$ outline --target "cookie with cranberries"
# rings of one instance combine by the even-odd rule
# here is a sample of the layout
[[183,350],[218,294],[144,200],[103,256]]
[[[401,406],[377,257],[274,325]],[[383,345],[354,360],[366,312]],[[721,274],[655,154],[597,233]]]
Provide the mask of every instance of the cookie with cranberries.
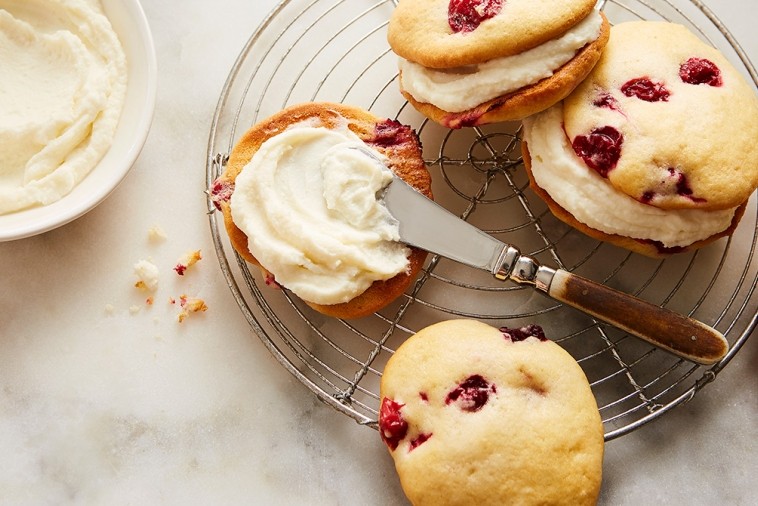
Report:
[[595,2],[591,0],[557,0],[542,8],[527,0],[401,0],[391,16],[388,28],[388,41],[392,49],[399,57],[399,89],[411,105],[427,117],[449,128],[472,126],[501,121],[517,120],[544,109],[559,101],[574,89],[595,65],[608,38],[609,25],[604,15],[594,8]]
[[721,52],[706,44],[684,26],[667,22],[637,21],[615,24],[602,57],[585,81],[558,105],[524,121],[523,158],[534,189],[558,218],[591,236],[649,256],[661,257],[705,246],[734,232],[758,183],[758,95]]
[[401,345],[388,362],[381,378],[379,424],[381,438],[392,456],[404,492],[413,505],[466,504],[518,504],[591,505],[596,503],[601,483],[604,446],[603,426],[596,402],[584,372],[574,359],[557,344],[547,339],[539,326],[529,325],[522,328],[498,328],[473,320],[461,319],[437,323],[421,330]]
[[[381,118],[361,108],[345,104],[322,102],[309,102],[290,106],[258,122],[243,134],[235,144],[223,172],[212,184],[208,191],[216,208],[223,213],[225,228],[235,251],[248,262],[259,267],[267,285],[285,289],[277,282],[275,274],[266,269],[250,251],[248,246],[249,238],[234,222],[230,202],[235,189],[235,180],[265,141],[299,124],[311,126],[338,129],[348,128],[368,146],[385,156],[389,167],[394,174],[428,197],[432,199],[431,178],[422,157],[422,148],[416,132],[394,120]],[[334,304],[320,304],[305,300],[306,304],[325,315],[341,318],[360,318],[380,310],[402,295],[421,270],[427,255],[425,251],[415,248],[410,248],[408,269],[389,279],[375,281],[361,294],[346,302]]]
[[[638,21],[613,26],[611,40],[598,64],[588,78],[564,102],[564,121],[566,132],[579,156],[588,161],[588,165],[602,174],[613,187],[637,200],[663,209],[723,209],[737,207],[746,201],[758,184],[758,96],[742,76],[719,51],[703,42],[684,26],[666,22]],[[612,129],[622,145],[614,159],[597,166],[592,163],[588,140],[597,129]],[[604,105],[612,100],[613,106]]]

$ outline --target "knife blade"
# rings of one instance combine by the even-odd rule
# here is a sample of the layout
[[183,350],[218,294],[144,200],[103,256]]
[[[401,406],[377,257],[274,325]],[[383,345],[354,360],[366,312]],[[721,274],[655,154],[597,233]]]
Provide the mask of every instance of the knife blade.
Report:
[[[417,191],[396,175],[380,196],[390,213],[399,222],[399,234],[402,242],[475,268],[487,270],[497,278],[531,286],[556,300],[573,307],[680,357],[700,364],[709,365],[721,360],[727,352],[730,345],[721,333],[704,323],[562,269],[542,265],[537,261],[521,253],[517,247],[500,241],[465,221]],[[383,162],[372,153],[365,153],[384,166]]]

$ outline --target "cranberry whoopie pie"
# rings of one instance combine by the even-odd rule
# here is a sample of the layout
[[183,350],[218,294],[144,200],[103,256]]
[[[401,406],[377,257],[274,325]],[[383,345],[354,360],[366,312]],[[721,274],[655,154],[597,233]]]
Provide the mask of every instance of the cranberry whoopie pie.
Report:
[[530,0],[401,0],[391,16],[388,31],[388,42],[399,58],[400,90],[409,102],[424,115],[446,127],[455,128],[509,120],[517,120],[546,108],[562,99],[576,87],[596,63],[608,37],[609,25],[603,14],[594,8],[595,0],[555,0],[539,5]]
[[758,100],[754,90],[720,52],[700,40],[684,26],[665,22],[640,21],[616,24],[601,58],[588,78],[559,105],[525,120],[522,150],[533,187],[558,218],[595,237],[653,257],[699,248],[733,232],[758,184]]

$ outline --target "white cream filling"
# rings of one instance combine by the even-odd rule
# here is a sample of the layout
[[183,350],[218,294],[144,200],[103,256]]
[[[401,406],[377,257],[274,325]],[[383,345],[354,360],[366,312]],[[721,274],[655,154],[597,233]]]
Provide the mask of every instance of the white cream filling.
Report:
[[598,231],[644,240],[659,241],[665,247],[682,247],[707,238],[728,228],[732,221],[736,209],[712,211],[689,209],[664,210],[642,203],[619,191],[595,171],[587,167],[575,153],[563,129],[563,106],[559,103],[548,110],[523,120],[523,134],[531,156],[531,171],[537,185],[544,189],[556,203],[568,211],[580,222]]
[[237,177],[230,203],[233,221],[249,238],[249,249],[262,266],[273,274],[278,282],[306,301],[327,305],[346,302],[361,294],[376,280],[385,280],[409,269],[409,249],[399,242],[398,223],[376,196],[393,178],[390,171],[353,147],[366,145],[347,128],[335,130],[301,124],[266,140]]
[[36,205],[45,205],[60,199],[85,177],[106,153],[112,142],[125,97],[127,80],[127,62],[118,38],[96,0],[0,0],[0,59],[2,66],[0,81],[0,208],[0,215]]
[[554,72],[574,57],[579,49],[598,38],[602,23],[602,16],[596,10],[560,37],[517,55],[493,59],[482,64],[448,69],[432,69],[401,58],[399,60],[403,89],[419,102],[429,103],[448,112],[462,112],[495,98],[535,83],[545,78],[552,76]]

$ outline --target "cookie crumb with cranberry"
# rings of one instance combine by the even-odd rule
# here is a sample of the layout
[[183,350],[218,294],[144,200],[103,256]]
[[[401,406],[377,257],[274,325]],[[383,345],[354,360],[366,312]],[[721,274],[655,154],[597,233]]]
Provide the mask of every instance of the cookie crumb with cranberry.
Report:
[[[208,307],[203,299],[191,297],[182,294],[179,299],[179,303],[182,310],[180,312],[177,318],[179,323],[181,323],[192,313],[204,312],[208,310]],[[171,299],[172,303],[176,303],[175,299]]]
[[175,271],[178,275],[183,276],[189,267],[195,264],[202,259],[201,250],[195,250],[186,253],[181,257],[174,268]]

